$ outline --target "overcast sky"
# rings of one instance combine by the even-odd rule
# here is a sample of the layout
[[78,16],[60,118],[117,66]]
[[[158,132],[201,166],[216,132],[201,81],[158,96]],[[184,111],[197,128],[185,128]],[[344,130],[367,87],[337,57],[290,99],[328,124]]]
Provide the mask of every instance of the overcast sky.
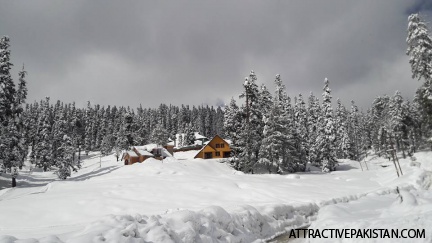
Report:
[[432,22],[432,0],[372,0],[352,1],[348,0],[332,1],[328,0],[250,1],[108,1],[104,0],[82,1],[0,1],[0,35],[8,35],[11,39],[11,46],[14,78],[24,62],[28,72],[29,102],[50,96],[52,100],[75,101],[80,106],[84,106],[89,99],[93,104],[156,107],[161,103],[198,105],[203,104],[215,105],[228,103],[231,97],[237,98],[242,89],[244,78],[253,69],[257,75],[259,84],[263,83],[273,92],[273,82],[275,74],[280,74],[291,96],[301,93],[307,96],[310,90],[321,97],[324,78],[329,78],[334,99],[340,97],[346,105],[353,99],[361,106],[367,108],[377,95],[392,94],[399,89],[405,97],[411,98],[420,83],[412,79],[406,49],[407,18],[410,13],[420,11]]

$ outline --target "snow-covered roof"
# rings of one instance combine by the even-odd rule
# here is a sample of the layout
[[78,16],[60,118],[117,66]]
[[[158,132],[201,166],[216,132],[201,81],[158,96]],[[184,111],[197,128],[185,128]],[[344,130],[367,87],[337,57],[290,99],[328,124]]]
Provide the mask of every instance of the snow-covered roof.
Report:
[[145,150],[149,152],[150,152],[159,145],[155,144],[146,144],[148,145],[139,146],[135,146],[134,145],[135,149],[140,150]]
[[166,144],[169,146],[174,146],[174,141],[171,141]]
[[136,147],[136,150],[140,155],[145,156],[153,157],[155,156],[146,150],[142,149],[137,149]]
[[134,146],[137,151],[146,151],[151,154],[152,150],[156,148],[161,149],[162,156],[165,157],[172,157],[171,153],[166,149],[162,147],[157,145],[158,144],[146,144],[148,145],[138,146]]
[[139,155],[138,155],[133,151],[126,151],[125,154],[127,154],[132,157],[139,157]]
[[197,132],[196,131],[194,135],[196,140],[203,139],[208,139],[208,138],[202,135]]

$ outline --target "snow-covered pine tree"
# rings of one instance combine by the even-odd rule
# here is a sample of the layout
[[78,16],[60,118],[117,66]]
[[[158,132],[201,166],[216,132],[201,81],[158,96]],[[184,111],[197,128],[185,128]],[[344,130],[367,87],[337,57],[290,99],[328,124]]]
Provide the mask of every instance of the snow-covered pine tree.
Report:
[[406,54],[410,56],[409,64],[410,62],[412,73],[412,77],[418,79],[418,80],[423,79],[426,84],[422,87],[426,89],[426,95],[432,95],[432,65],[431,67],[432,59],[432,38],[429,33],[428,29],[425,22],[421,20],[419,14],[411,14],[408,18],[408,36],[406,40],[408,47]]
[[[260,89],[260,97],[259,95],[260,100],[261,110],[262,114],[269,114],[273,104],[272,98],[273,100],[273,98],[271,94],[268,90],[266,86],[263,84],[261,84]],[[280,75],[279,78],[280,80]]]
[[224,129],[226,137],[232,141],[231,147],[232,151],[232,155],[233,157],[237,157],[239,151],[238,150],[238,142],[240,131],[242,124],[242,116],[234,98],[231,98],[230,104],[225,106],[224,115]]
[[224,113],[221,107],[219,105],[216,110],[216,112],[215,121],[213,122],[215,134],[216,134],[222,137],[225,137],[224,124]]
[[50,120],[51,113],[49,105],[49,99],[48,96],[42,104],[42,110],[41,115],[38,122],[38,126],[39,128],[37,138],[37,142],[36,142],[32,152],[34,153],[33,157],[33,161],[36,166],[43,169],[43,171],[46,171],[54,164],[52,158],[52,135],[51,130],[52,126]]
[[133,113],[129,112],[126,112],[124,116],[124,124],[123,122],[125,134],[128,144],[127,143],[128,147],[130,147],[134,145],[134,139],[133,132],[134,134],[133,125]]
[[302,159],[304,163],[305,164],[306,164],[310,148],[309,140],[308,127],[308,117],[306,104],[301,93],[298,97],[297,99],[294,111],[295,121],[296,122],[295,127],[299,138],[301,143],[302,155]]
[[177,148],[182,148],[184,145],[183,141],[184,141],[183,139],[184,135],[183,131],[180,131],[179,135],[178,133],[178,143],[176,144]]
[[188,123],[190,124],[187,124],[184,132],[185,134],[183,140],[183,146],[189,146],[194,145],[195,141],[195,130],[194,132],[192,123]]
[[1,167],[0,172],[5,171],[12,174],[12,187],[16,187],[16,181],[15,179],[18,173],[17,166],[23,165],[21,158],[23,157],[20,153],[23,145],[21,139],[22,135],[18,129],[21,122],[19,115],[22,111],[15,110],[21,107],[21,103],[17,103],[15,85],[11,76],[10,70],[13,65],[10,61],[9,37],[3,36],[0,40],[0,133],[0,155]]
[[245,108],[245,118],[243,121],[241,132],[238,140],[238,144],[241,149],[238,161],[239,162],[239,166],[243,172],[252,173],[258,160],[258,156],[262,138],[262,133],[264,126],[261,101],[260,92],[256,83],[257,78],[253,70],[245,80],[244,85],[244,90],[240,97],[246,99]]
[[282,172],[279,169],[279,155],[277,152],[281,151],[281,143],[275,135],[279,135],[275,130],[276,126],[275,121],[275,116],[278,116],[280,111],[276,106],[272,106],[273,109],[269,112],[268,117],[264,117],[265,126],[263,132],[263,141],[262,141],[259,153],[259,158],[258,163],[267,169],[268,173],[274,172],[275,167],[277,172]]
[[116,141],[116,148],[121,151],[122,150],[127,150],[131,147],[129,147],[129,143],[126,134],[126,129],[124,124],[124,120],[122,119],[123,122],[120,125],[119,132],[118,130]]
[[350,128],[347,111],[345,107],[341,102],[339,98],[337,101],[337,105],[335,115],[336,137],[336,154],[337,158],[350,158],[351,150],[351,142],[349,132],[349,126]]
[[92,134],[92,129],[93,123],[92,110],[91,106],[90,101],[88,101],[85,116],[85,130],[84,149],[87,156],[92,149],[92,141],[93,143]]
[[17,127],[16,120],[15,121],[12,117],[2,131],[2,135],[0,137],[2,141],[0,148],[2,151],[2,157],[3,163],[2,167],[6,170],[6,172],[10,173],[12,178],[12,187],[16,187],[16,178],[18,175],[18,168],[21,168],[23,165],[23,161],[24,161],[22,153],[22,147],[24,146],[23,141]]
[[432,136],[432,58],[432,38],[427,27],[425,22],[420,18],[419,14],[411,14],[408,18],[408,30],[407,42],[408,46],[406,54],[410,56],[410,62],[412,73],[412,77],[424,81],[417,91],[415,99],[418,104],[421,111],[424,130],[424,135],[428,138]]
[[3,36],[0,40],[0,121],[3,125],[7,126],[8,121],[12,116],[15,100],[15,95],[16,91],[14,82],[13,82],[10,70],[13,65],[10,61],[10,49],[9,51],[10,44],[10,40],[8,36]]
[[73,171],[77,171],[76,164],[74,161],[73,157],[74,149],[71,138],[65,134],[64,133],[62,140],[61,146],[58,149],[58,153],[59,155],[57,159],[58,170],[57,174],[60,179],[65,180],[66,178],[71,176],[72,169]]
[[24,66],[23,64],[22,70],[18,73],[19,79],[18,89],[17,89],[15,101],[15,113],[19,115],[18,116],[24,111],[24,104],[27,96],[28,90],[27,90],[25,78],[27,74],[27,71],[25,71]]
[[290,123],[294,122],[289,112],[289,99],[286,93],[285,88],[281,80],[280,75],[276,75],[275,81],[276,89],[271,108],[270,109],[269,116],[265,118],[265,126],[263,134],[264,136],[260,149],[260,156],[259,163],[265,166],[270,174],[275,167],[278,173],[289,172],[294,172],[296,162],[293,155],[294,148],[292,130],[290,130]]
[[158,124],[153,130],[151,136],[151,142],[161,146],[165,146],[168,142],[169,136],[168,131],[160,124]]
[[402,151],[403,156],[405,159],[407,144],[406,144],[408,134],[407,133],[408,129],[405,123],[405,119],[407,118],[407,113],[403,98],[400,92],[396,90],[396,92],[390,101],[389,108],[389,118],[390,128],[392,131],[395,138],[396,148],[398,151]]
[[352,102],[351,100],[351,109],[349,119],[349,125],[350,143],[351,141],[350,149],[351,147],[350,155],[350,159],[360,161],[361,149],[362,146],[361,139],[360,120],[358,108],[353,100]]
[[309,142],[308,161],[312,163],[313,165],[318,166],[320,165],[319,157],[319,153],[318,149],[317,140],[319,133],[319,119],[321,116],[321,107],[320,107],[318,98],[314,96],[312,92],[311,92],[309,97],[308,100],[308,134]]
[[53,162],[57,164],[58,160],[58,158],[63,156],[64,155],[58,153],[62,151],[59,149],[63,142],[63,138],[66,133],[67,127],[67,123],[64,111],[60,104],[60,101],[58,101],[55,107],[54,112],[54,123],[52,127],[51,135],[52,141],[51,139],[52,147],[51,145],[52,151],[52,158]]
[[329,87],[329,81],[326,77],[324,87],[322,107],[322,116],[320,120],[320,131],[317,140],[318,149],[319,153],[319,158],[322,163],[322,170],[325,172],[334,171],[338,163],[336,159],[335,139],[335,132],[333,114],[333,110],[331,102],[332,97],[331,94],[331,90]]
[[225,134],[229,140],[230,138],[232,142],[231,143],[236,144],[238,139],[242,122],[241,117],[240,111],[234,98],[231,98],[230,104],[225,106],[224,117],[224,126]]

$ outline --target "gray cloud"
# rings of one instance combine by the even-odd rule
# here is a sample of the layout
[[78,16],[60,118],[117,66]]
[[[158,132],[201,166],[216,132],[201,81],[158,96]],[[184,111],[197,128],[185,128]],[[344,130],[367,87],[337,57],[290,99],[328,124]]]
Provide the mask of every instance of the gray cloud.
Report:
[[218,105],[222,101],[228,102],[231,96],[237,97],[242,88],[243,79],[252,68],[257,74],[259,81],[265,83],[272,91],[274,75],[280,72],[290,95],[314,93],[321,96],[324,77],[329,77],[334,98],[340,97],[347,105],[352,98],[366,108],[375,96],[386,93],[392,95],[397,89],[410,99],[419,83],[411,79],[405,42],[407,18],[410,11],[419,10],[428,15],[430,8],[426,1],[373,1],[247,1],[97,1],[2,1],[0,11],[0,35],[6,34],[11,37],[14,72],[25,62],[29,75],[29,101],[38,100],[46,96],[83,105],[87,100],[104,105],[121,105],[155,107],[161,103],[201,105],[205,104]]

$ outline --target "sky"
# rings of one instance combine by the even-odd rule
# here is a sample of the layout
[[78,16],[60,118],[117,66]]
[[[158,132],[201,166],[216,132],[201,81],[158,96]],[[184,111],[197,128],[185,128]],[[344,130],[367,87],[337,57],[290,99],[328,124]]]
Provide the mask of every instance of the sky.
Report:
[[24,63],[28,73],[29,103],[47,96],[84,107],[89,100],[93,104],[139,107],[156,107],[160,104],[221,105],[230,101],[231,97],[238,99],[245,78],[251,70],[255,71],[259,84],[264,83],[272,93],[275,74],[280,74],[289,94],[294,97],[300,93],[307,97],[310,92],[321,97],[325,77],[329,79],[334,99],[339,98],[347,105],[353,100],[361,107],[368,108],[376,96],[386,94],[393,95],[397,89],[407,98],[411,99],[420,82],[412,79],[406,51],[407,19],[410,13],[419,11],[432,29],[432,0],[368,0],[356,1],[336,0],[244,1],[210,0],[142,1],[135,0],[123,1],[98,0],[90,1],[46,1],[0,0],[0,35],[10,36],[14,79]]

